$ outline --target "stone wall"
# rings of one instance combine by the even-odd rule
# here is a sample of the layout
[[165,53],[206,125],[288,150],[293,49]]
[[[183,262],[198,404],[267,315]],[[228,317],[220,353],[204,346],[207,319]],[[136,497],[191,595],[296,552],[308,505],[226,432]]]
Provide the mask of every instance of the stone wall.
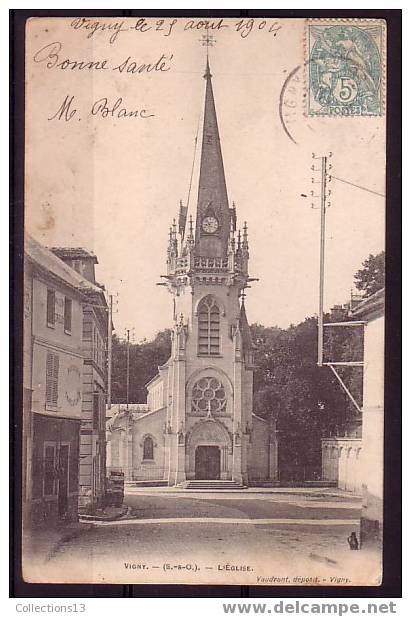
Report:
[[362,440],[358,438],[331,438],[322,440],[322,480],[337,482],[337,487],[357,494],[361,494],[362,488],[361,462],[362,456]]

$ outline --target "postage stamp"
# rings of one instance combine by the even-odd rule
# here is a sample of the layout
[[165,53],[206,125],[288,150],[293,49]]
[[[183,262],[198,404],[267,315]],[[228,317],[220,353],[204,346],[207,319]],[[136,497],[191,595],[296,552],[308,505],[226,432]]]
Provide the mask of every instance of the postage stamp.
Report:
[[306,64],[307,111],[309,116],[378,116],[384,114],[384,22],[334,22],[307,23],[306,55]]

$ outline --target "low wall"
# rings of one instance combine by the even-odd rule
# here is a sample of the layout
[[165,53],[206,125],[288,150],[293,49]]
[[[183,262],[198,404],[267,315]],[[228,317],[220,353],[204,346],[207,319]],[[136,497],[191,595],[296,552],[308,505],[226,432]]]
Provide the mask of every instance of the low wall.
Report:
[[352,492],[359,495],[362,493],[361,456],[362,450],[362,439],[358,438],[331,438],[322,440],[322,480],[335,482],[338,488]]

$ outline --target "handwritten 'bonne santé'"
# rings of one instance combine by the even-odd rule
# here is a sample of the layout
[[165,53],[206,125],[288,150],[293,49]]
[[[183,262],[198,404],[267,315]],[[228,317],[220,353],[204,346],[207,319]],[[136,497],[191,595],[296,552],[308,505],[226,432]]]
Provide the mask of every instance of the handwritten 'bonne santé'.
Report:
[[170,70],[173,54],[168,55],[162,54],[156,59],[150,62],[143,62],[133,59],[129,56],[118,64],[111,65],[109,59],[85,60],[79,60],[66,57],[62,54],[63,46],[61,42],[57,41],[46,45],[36,52],[33,57],[34,62],[39,63],[44,63],[46,68],[50,70],[55,69],[59,70],[84,71],[103,71],[108,70],[117,71],[121,73],[137,74],[155,72],[166,72]]

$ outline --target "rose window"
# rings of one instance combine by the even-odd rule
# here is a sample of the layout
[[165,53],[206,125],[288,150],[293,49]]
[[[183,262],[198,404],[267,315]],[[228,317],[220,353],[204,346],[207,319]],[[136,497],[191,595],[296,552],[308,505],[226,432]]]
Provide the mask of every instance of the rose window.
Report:
[[192,393],[192,411],[199,413],[220,412],[224,412],[226,408],[226,396],[223,384],[219,380],[214,377],[203,377],[194,385]]

